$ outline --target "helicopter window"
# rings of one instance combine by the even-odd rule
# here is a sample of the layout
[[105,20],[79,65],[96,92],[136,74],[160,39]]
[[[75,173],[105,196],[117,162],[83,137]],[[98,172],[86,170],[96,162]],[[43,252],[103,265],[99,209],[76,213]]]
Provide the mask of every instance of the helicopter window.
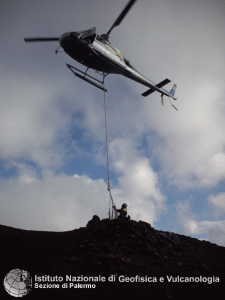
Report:
[[93,43],[96,36],[96,34],[91,34],[93,35],[90,35],[84,38],[84,40],[88,42],[89,43]]
[[106,40],[100,36],[99,37],[98,35],[96,39],[101,42],[101,43],[106,44]]

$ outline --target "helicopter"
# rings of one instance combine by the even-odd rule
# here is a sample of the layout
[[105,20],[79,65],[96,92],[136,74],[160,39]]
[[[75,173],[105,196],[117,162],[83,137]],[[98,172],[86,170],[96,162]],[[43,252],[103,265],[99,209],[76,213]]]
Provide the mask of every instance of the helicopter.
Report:
[[[104,79],[109,74],[119,74],[129,78],[149,88],[149,89],[141,95],[145,97],[156,91],[161,94],[161,102],[163,106],[163,96],[168,96],[172,106],[177,110],[173,100],[178,100],[174,96],[177,87],[176,83],[169,92],[161,87],[171,82],[168,78],[156,84],[139,73],[129,60],[124,57],[120,50],[110,43],[109,36],[114,27],[118,26],[122,21],[136,1],[137,0],[130,0],[106,34],[98,35],[96,32],[96,27],[93,27],[87,30],[67,32],[58,37],[38,37],[24,38],[24,42],[42,42],[59,41],[60,46],[56,51],[61,47],[64,51],[67,54],[72,58],[81,64],[87,67],[86,71],[84,72],[68,64],[65,65],[78,77],[102,90],[108,92],[104,85]],[[89,69],[93,69],[98,74],[102,75],[102,81],[88,74],[87,73]]]

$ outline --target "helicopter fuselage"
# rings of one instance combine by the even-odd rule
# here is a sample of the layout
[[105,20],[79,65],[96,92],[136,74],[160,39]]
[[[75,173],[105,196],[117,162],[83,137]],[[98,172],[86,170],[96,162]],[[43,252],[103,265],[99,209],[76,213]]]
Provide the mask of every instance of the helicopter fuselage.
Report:
[[61,36],[59,41],[61,46],[68,55],[80,63],[84,65],[89,68],[108,74],[110,73],[123,74],[126,67],[122,53],[117,49],[100,37],[95,34],[93,37],[82,38],[82,35],[76,32],[72,32],[70,33],[66,33]]
[[120,50],[115,47],[110,43],[102,37],[95,34],[85,37],[79,32],[70,32],[62,35],[59,40],[60,45],[69,56],[80,63],[87,67],[106,74],[120,74],[140,83],[161,93],[162,95],[171,96],[167,91],[159,87],[154,83],[142,75],[132,66],[128,60],[124,58]]

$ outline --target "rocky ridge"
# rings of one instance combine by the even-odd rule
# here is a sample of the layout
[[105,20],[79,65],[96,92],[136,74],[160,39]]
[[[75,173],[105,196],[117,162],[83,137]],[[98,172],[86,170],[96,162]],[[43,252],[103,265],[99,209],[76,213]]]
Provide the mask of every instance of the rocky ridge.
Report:
[[[114,282],[98,282],[94,290],[85,290],[61,289],[57,291],[35,289],[36,294],[43,297],[48,297],[54,293],[64,295],[69,299],[76,295],[84,299],[106,299],[112,296],[125,296],[131,299],[157,299],[158,297],[168,299],[196,299],[200,296],[214,296],[218,293],[225,282],[225,248],[206,241],[202,241],[182,235],[159,231],[155,229],[147,222],[124,219],[111,220],[107,219],[100,220],[99,216],[95,216],[88,222],[86,227],[63,233],[35,232],[17,230],[17,249],[20,249],[21,255],[24,260],[23,268],[28,270],[31,274],[39,276],[62,276],[64,279],[66,275],[81,276],[101,276],[107,278],[114,276]],[[121,278],[128,281],[121,282]],[[159,282],[162,277],[163,282]]]

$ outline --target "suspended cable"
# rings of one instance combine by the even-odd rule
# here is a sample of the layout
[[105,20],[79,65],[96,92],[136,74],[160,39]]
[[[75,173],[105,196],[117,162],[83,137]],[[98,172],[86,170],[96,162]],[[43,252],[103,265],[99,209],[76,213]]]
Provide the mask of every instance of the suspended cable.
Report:
[[[109,192],[109,219],[113,219],[114,218],[113,214],[113,210],[114,212],[115,217],[117,217],[117,212],[118,211],[114,210],[114,205],[115,206],[111,192],[110,182],[109,175],[109,163],[108,146],[108,140],[107,123],[107,112],[106,105],[105,88],[104,90],[104,101],[105,119],[105,127],[106,143],[106,147],[107,163],[107,167],[108,181],[108,185],[107,189]],[[104,86],[104,81],[103,83],[103,88]]]
[[105,126],[106,142],[106,148],[107,160],[107,164],[108,180],[108,190],[109,188],[109,166],[108,151],[108,140],[107,125],[107,116],[106,105],[105,90],[104,92],[104,101],[105,117]]

